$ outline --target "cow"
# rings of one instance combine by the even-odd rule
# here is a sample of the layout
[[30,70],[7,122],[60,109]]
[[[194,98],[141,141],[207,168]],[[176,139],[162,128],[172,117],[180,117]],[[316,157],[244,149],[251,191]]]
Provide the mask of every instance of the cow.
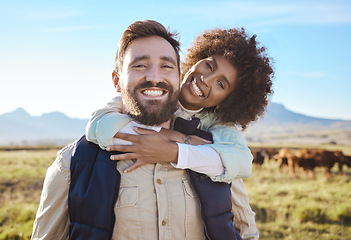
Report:
[[334,151],[320,150],[318,156],[316,156],[316,162],[317,166],[322,167],[324,167],[325,171],[326,174],[328,178],[331,178],[331,169],[334,165],[335,163],[339,163],[342,161],[343,155],[340,151]]
[[251,152],[254,158],[253,161],[254,164],[259,164],[257,165],[262,166],[263,162],[264,164],[265,155],[264,157],[264,152],[260,149],[254,149],[256,150],[251,150]]
[[351,166],[351,156],[349,156],[343,155],[343,156],[340,161],[339,164],[339,173],[342,173],[343,171],[343,165],[345,165],[350,168]]
[[281,171],[285,164],[286,165],[288,166],[290,174],[292,177],[296,177],[295,171],[295,167],[297,159],[295,154],[291,149],[287,148],[283,148],[279,150],[279,151],[274,157],[277,161],[280,169]]
[[276,154],[278,154],[279,150],[275,148],[265,148],[262,151],[263,156],[264,154],[264,161],[267,162],[268,165],[270,165],[270,160],[273,159]]
[[[322,149],[299,149],[296,155],[297,157],[297,165],[305,171],[310,171],[314,177],[314,168],[317,167],[323,167],[328,178],[331,178],[331,169],[334,165],[335,163],[339,163],[343,160],[343,155],[341,151],[330,151]],[[340,164],[339,167],[340,169]]]
[[314,179],[315,177],[314,169],[316,166],[316,159],[315,161],[316,152],[319,150],[315,149],[311,149],[301,148],[303,149],[299,149],[296,154],[296,166],[300,168],[307,176],[309,172],[311,174]]

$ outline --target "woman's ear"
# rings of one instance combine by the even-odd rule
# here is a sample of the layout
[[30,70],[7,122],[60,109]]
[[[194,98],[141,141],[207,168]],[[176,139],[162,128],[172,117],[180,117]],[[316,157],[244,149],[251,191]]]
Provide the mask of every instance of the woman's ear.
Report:
[[121,88],[119,84],[119,80],[120,80],[117,72],[114,70],[112,73],[112,80],[114,84],[115,89],[116,87],[117,92],[121,92]]

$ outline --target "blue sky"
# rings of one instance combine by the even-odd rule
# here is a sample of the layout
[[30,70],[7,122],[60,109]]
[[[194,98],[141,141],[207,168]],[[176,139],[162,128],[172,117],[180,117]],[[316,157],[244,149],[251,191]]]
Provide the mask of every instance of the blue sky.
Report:
[[0,114],[22,107],[33,115],[56,111],[65,112],[69,117],[88,118],[93,111],[102,106],[114,96],[115,92],[112,84],[111,77],[118,40],[124,29],[135,20],[153,19],[180,33],[183,53],[194,37],[207,29],[218,27],[224,28],[245,27],[248,33],[257,34],[259,42],[266,47],[274,60],[275,76],[273,102],[281,103],[290,110],[311,116],[351,120],[351,1],[346,0],[324,1],[196,1],[126,1],[122,4],[117,1],[36,1],[0,0]]

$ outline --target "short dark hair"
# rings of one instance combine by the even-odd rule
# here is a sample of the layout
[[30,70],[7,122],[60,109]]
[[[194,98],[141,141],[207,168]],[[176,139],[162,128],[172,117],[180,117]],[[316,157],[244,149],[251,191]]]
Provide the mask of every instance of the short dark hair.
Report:
[[145,20],[143,21],[137,21],[128,26],[128,27],[123,33],[120,39],[115,61],[115,70],[117,74],[121,71],[126,50],[129,44],[134,40],[142,37],[153,36],[159,36],[163,38],[169,42],[175,50],[177,57],[178,70],[180,73],[180,57],[179,52],[180,48],[180,44],[178,40],[178,33],[172,33],[161,24],[153,20]]
[[[271,66],[272,60],[267,55],[265,47],[261,47],[256,40],[256,35],[249,37],[243,28],[238,29],[234,28],[229,30],[221,29],[215,29],[206,31],[201,35],[196,38],[188,50],[182,68],[183,76],[196,62],[214,55],[220,55],[228,59],[238,71],[238,75],[236,81],[236,86],[234,90],[218,107],[216,111],[219,120],[224,123],[239,125],[244,130],[250,122],[257,120],[258,117],[263,114],[268,103],[268,96],[273,93],[272,86],[272,80],[274,72]],[[215,107],[206,110],[214,111]]]

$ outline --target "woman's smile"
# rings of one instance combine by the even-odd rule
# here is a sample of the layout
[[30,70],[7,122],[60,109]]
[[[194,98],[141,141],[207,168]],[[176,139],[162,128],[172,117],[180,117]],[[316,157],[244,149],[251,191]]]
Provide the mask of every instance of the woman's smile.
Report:
[[237,75],[237,71],[236,67],[232,65],[230,61],[224,57],[219,55],[215,55],[199,61],[186,73],[181,89],[180,100],[181,104],[186,108],[190,110],[196,110],[202,108],[208,108],[220,105],[234,89]]

